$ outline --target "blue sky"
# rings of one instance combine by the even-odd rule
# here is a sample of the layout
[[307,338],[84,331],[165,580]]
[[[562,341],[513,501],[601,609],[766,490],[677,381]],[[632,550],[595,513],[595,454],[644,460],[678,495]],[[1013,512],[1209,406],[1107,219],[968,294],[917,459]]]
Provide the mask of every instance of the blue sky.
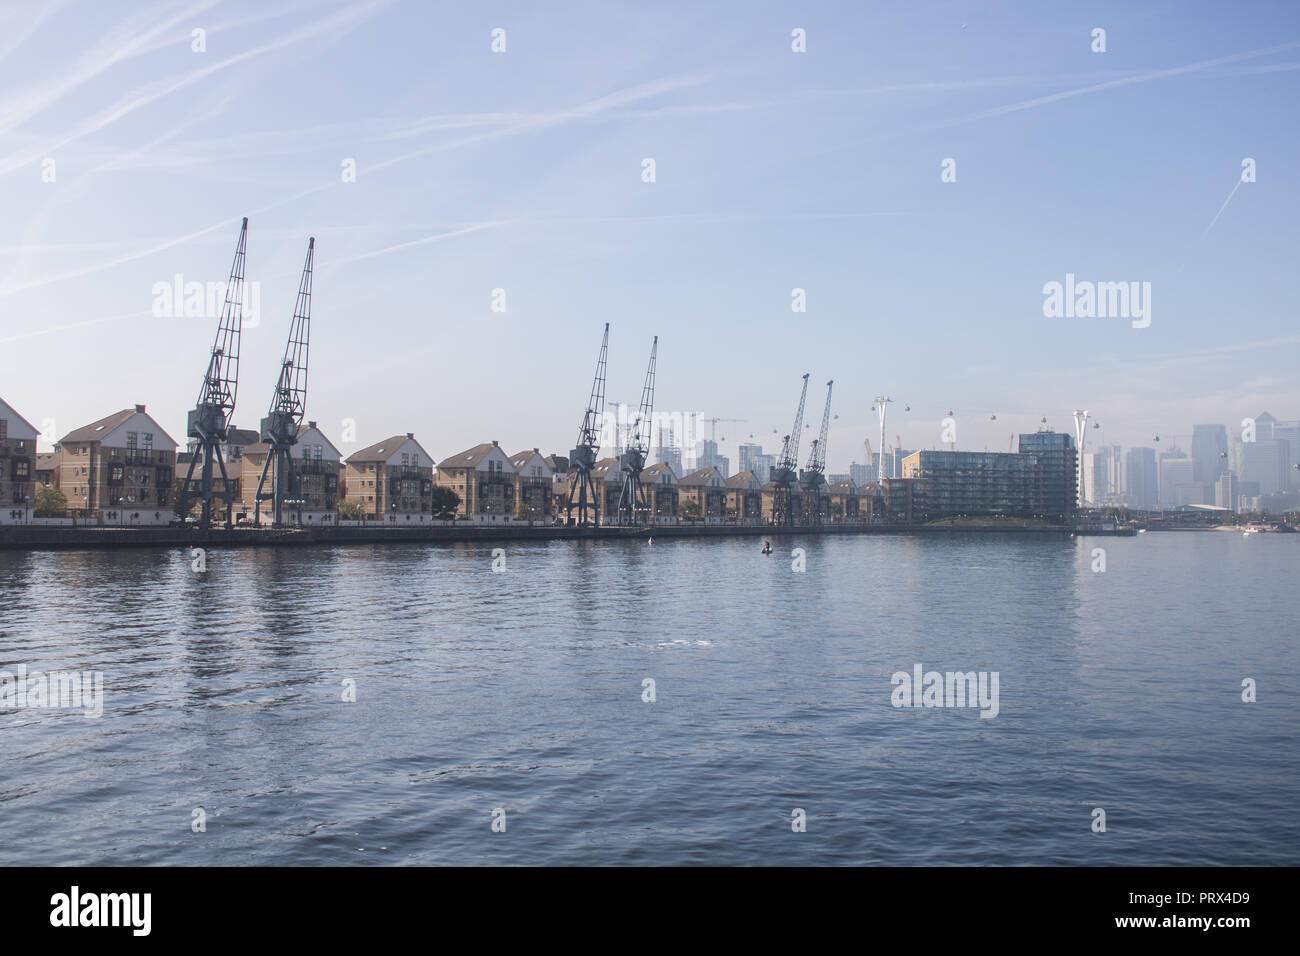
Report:
[[[1292,3],[653,3],[217,2],[106,4],[85,1],[0,6],[0,396],[38,425],[52,418],[58,433],[143,401],[179,442],[205,366],[216,319],[151,315],[155,282],[225,280],[241,215],[249,217],[248,277],[261,283],[261,324],[245,331],[237,423],[254,428],[270,400],[308,234],[317,237],[309,413],[335,438],[345,417],[356,420],[357,446],[412,430],[436,459],[490,438],[509,448],[567,452],[582,416],[603,321],[611,322],[610,399],[637,400],[651,336],[660,335],[658,408],[748,420],[719,427],[728,454],[751,434],[770,449],[790,425],[802,372],[811,372],[810,418],[818,417],[827,378],[837,381],[828,467],[844,471],[878,429],[870,398],[884,391],[896,398],[889,429],[908,447],[935,447],[947,410],[955,411],[959,447],[1005,449],[1010,433],[1048,423],[1069,431],[1071,409],[1090,408],[1106,442],[1189,446],[1192,422],[1234,422],[1267,408],[1280,418],[1300,417],[1295,279],[1300,253],[1300,7]],[[1045,318],[1042,286],[1069,273],[1086,280],[1151,282],[1151,321]],[[1256,160],[1257,182],[1238,184],[1244,157]],[[940,182],[943,159],[956,159],[957,182]],[[793,288],[806,289],[807,312],[791,312]],[[805,29],[807,52],[791,51],[792,29]],[[495,27],[506,30],[506,52],[490,50]],[[1095,27],[1106,29],[1106,52],[1091,51]],[[496,288],[506,290],[506,313],[490,311]],[[655,159],[656,182],[641,181],[644,158]],[[193,29],[205,29],[206,52],[193,52]],[[344,160],[356,160],[356,182],[342,180]]]

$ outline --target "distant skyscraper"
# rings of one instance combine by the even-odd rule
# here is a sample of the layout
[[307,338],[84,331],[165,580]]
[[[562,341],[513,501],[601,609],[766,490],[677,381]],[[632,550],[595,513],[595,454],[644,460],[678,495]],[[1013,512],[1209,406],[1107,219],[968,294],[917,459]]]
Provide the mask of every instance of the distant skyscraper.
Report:
[[1215,506],[1226,508],[1235,513],[1238,511],[1238,496],[1236,476],[1230,471],[1221,476],[1216,483],[1215,492]]
[[666,440],[662,426],[659,429],[657,453],[655,457],[657,462],[670,464],[678,478],[683,475],[681,450],[676,441],[671,424],[668,431]]
[[1093,506],[1122,503],[1122,466],[1121,449],[1119,445],[1112,444],[1101,446],[1093,452],[1086,452],[1084,456],[1083,478],[1084,484],[1084,500]]
[[[738,468],[740,472],[753,471],[758,478],[757,469],[762,453],[761,445],[750,443],[743,443],[738,446]],[[760,481],[765,480],[759,477]]]
[[1276,440],[1258,440],[1254,442],[1245,442],[1242,449],[1243,461],[1241,479],[1245,482],[1258,483],[1260,496],[1285,491],[1289,483],[1290,459],[1288,443]]
[[1195,459],[1184,457],[1160,456],[1159,503],[1161,508],[1172,508],[1189,504],[1205,504],[1204,487],[1195,481]]
[[1158,489],[1155,450],[1147,447],[1129,449],[1126,458],[1127,484],[1127,501],[1130,507],[1141,510],[1154,510],[1158,505]]
[[729,477],[730,463],[729,458],[719,455],[717,442],[710,439],[701,439],[696,444],[695,452],[690,464],[690,470],[693,471],[708,467],[715,467],[724,478]]
[[1193,425],[1193,432],[1191,456],[1194,462],[1194,481],[1208,488],[1216,483],[1220,475],[1228,470],[1227,452],[1228,448],[1226,427],[1222,425],[1202,425]]

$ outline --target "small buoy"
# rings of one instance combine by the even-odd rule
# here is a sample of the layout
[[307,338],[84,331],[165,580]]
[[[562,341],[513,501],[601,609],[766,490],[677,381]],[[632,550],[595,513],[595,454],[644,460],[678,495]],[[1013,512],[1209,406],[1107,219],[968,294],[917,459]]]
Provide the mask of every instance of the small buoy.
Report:
[[652,536],[650,539],[649,537],[648,543],[649,545],[653,545],[654,542]]

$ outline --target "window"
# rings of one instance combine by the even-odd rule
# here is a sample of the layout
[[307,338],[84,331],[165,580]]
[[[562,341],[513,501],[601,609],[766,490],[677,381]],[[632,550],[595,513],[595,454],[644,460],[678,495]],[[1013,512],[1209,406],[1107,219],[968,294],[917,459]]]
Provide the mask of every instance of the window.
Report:
[[402,465],[406,466],[410,464],[409,458],[409,454],[403,453],[401,457],[402,459]]
[[126,447],[129,449],[135,449],[137,445],[138,433],[134,432],[127,432],[126,439]]
[[143,435],[143,446],[145,450],[152,450],[153,434],[146,431]]

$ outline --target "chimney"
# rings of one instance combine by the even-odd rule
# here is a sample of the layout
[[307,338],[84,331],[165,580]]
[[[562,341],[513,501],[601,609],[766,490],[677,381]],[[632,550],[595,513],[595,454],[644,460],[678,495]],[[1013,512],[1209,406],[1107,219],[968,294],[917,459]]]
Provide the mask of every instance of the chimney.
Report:
[[317,429],[317,421],[309,421],[307,426],[311,429]]
[[144,413],[147,407],[143,404],[135,404],[134,408],[137,413]]
[[498,441],[493,439],[492,444],[494,447],[498,446]]
[[534,452],[539,454],[539,450],[536,446],[534,449]]
[[413,432],[409,432],[407,433],[406,434],[408,439],[413,439]]

